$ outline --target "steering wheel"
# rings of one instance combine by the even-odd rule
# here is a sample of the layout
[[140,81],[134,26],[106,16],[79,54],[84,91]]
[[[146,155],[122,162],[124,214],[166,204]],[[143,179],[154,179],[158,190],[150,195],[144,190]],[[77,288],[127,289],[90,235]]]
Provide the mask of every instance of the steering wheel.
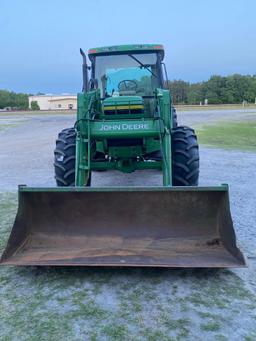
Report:
[[123,80],[118,83],[118,87],[119,91],[127,91],[132,90],[136,91],[138,86],[137,82],[133,80]]

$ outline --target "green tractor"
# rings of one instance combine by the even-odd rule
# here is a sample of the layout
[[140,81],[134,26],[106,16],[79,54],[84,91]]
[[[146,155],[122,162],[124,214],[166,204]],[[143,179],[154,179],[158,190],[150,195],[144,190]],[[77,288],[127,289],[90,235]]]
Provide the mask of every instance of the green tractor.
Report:
[[[87,64],[85,53],[81,50],[83,61],[83,91],[78,94],[77,119],[74,126],[61,131],[57,139],[54,154],[55,177],[58,187],[46,188],[33,188],[23,185],[19,186],[19,208],[9,240],[0,262],[7,265],[102,266],[169,267],[245,267],[245,259],[236,245],[236,239],[229,207],[228,185],[214,187],[197,187],[199,174],[199,156],[197,139],[194,130],[188,127],[178,125],[176,113],[171,100],[166,69],[163,62],[164,56],[163,46],[158,44],[116,46],[90,49],[88,54],[92,65]],[[112,169],[127,173],[150,169],[158,169],[163,174],[163,186],[153,187],[90,187],[91,183],[92,171],[105,171]]]
[[[77,121],[74,128],[69,128],[61,131],[56,142],[55,157],[55,178],[58,186],[90,186],[91,180],[91,171],[114,169],[124,172],[132,172],[140,169],[156,169],[163,170],[163,186],[198,186],[199,168],[199,156],[197,140],[194,130],[188,127],[178,126],[176,111],[172,105],[170,93],[167,88],[168,82],[165,66],[163,62],[164,50],[162,45],[127,45],[93,49],[89,50],[90,67],[88,67],[85,54],[81,49],[83,60],[83,93],[78,95],[78,108]],[[89,82],[88,69],[92,70]]]

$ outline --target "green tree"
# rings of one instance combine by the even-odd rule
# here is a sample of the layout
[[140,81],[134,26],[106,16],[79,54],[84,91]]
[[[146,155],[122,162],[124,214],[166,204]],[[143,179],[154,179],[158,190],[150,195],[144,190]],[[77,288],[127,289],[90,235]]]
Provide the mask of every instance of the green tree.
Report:
[[225,88],[225,85],[226,81],[225,77],[217,76],[219,75],[213,75],[215,76],[211,76],[209,80],[206,82],[205,83],[205,98],[207,98],[209,104],[218,104],[223,103],[223,88]]
[[5,90],[0,90],[0,109],[2,109],[6,107],[10,106],[11,99],[10,98],[10,92],[9,92]]
[[2,109],[6,107],[11,107],[25,110],[28,109],[29,103],[27,94],[11,92],[6,90],[0,90],[0,109]]
[[169,86],[172,93],[173,102],[181,104],[185,103],[190,104],[198,104],[208,98],[208,104],[219,104],[240,103],[244,100],[250,103],[254,103],[256,96],[256,75],[251,76],[247,75],[234,74],[226,77],[215,75],[211,76],[209,80],[204,82],[192,83],[185,82],[181,80],[169,82]]
[[27,94],[19,93],[20,94],[16,94],[15,99],[15,105],[17,108],[25,110],[28,109],[29,105],[28,96]]
[[31,109],[34,110],[40,110],[40,106],[39,106],[37,101],[31,101]]
[[168,84],[171,91],[173,103],[175,104],[180,103],[187,103],[187,98],[188,90],[190,85],[189,83],[182,80],[175,80],[173,81],[169,81]]
[[204,83],[193,83],[195,84],[190,84],[188,91],[187,98],[187,103],[190,104],[194,105],[204,101],[205,97],[205,94]]

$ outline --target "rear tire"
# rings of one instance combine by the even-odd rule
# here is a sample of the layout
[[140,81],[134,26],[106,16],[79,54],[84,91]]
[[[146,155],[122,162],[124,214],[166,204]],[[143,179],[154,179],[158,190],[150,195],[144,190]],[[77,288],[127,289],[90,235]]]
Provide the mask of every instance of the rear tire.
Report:
[[[68,128],[63,130],[58,134],[58,138],[56,141],[56,147],[54,151],[54,159],[55,177],[57,185],[58,186],[66,187],[71,186],[75,186],[75,174],[76,152],[76,132],[74,128]],[[91,174],[89,180],[86,186],[90,186],[91,182]]]
[[172,176],[173,180],[172,181],[174,186],[197,186],[199,177],[199,149],[197,139],[195,132],[191,127],[180,126],[172,130]]

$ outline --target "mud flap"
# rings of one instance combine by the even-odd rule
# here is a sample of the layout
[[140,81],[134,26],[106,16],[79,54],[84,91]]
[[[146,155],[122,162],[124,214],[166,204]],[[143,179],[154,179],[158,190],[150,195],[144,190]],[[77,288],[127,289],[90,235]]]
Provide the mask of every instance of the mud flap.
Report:
[[7,265],[102,266],[173,267],[198,267],[217,268],[245,266],[245,260],[241,252],[236,245],[236,239],[230,213],[228,187],[224,185],[219,187],[160,187],[137,188],[31,188],[23,186],[19,186],[19,207],[15,222],[6,248],[1,259],[1,265]]

